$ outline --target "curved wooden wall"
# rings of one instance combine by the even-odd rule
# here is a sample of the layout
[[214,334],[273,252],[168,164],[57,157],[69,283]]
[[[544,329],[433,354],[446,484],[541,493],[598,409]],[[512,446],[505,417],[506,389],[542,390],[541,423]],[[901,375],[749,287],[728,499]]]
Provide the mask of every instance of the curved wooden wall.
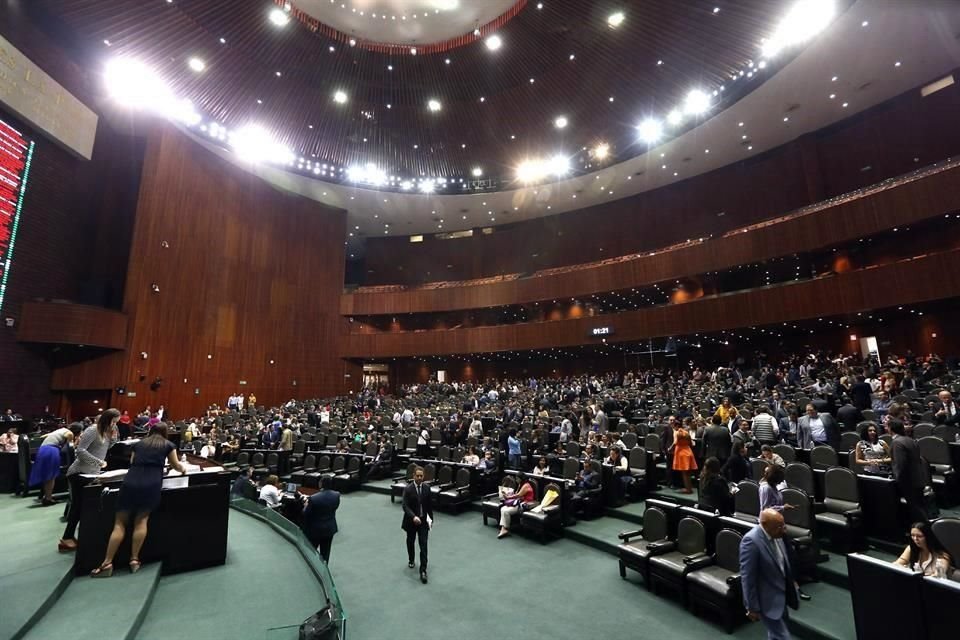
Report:
[[17,337],[19,342],[60,344],[99,347],[114,349],[124,349],[126,345],[128,319],[125,313],[98,307],[68,303],[42,302],[26,302],[21,306]]
[[960,209],[960,165],[930,175],[836,204],[808,214],[654,255],[552,275],[478,285],[379,293],[352,293],[341,296],[341,313],[345,315],[373,315],[444,311],[481,308],[573,297],[642,286],[816,249],[843,242],[853,242],[862,237]]
[[598,341],[587,336],[591,328],[605,326],[614,329],[608,341],[616,342],[668,336],[680,336],[843,314],[960,296],[960,270],[954,268],[960,257],[960,249],[814,280],[701,299],[684,304],[670,305],[581,319],[452,330],[348,335],[342,349],[342,357],[373,358],[477,353],[539,349],[580,345]]

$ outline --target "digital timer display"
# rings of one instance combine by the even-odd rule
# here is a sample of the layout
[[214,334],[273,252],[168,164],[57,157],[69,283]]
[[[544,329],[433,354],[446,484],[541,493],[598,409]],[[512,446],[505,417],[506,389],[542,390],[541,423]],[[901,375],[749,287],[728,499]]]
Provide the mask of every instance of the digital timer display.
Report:
[[590,335],[595,337],[613,335],[614,332],[612,327],[596,327],[591,329]]
[[16,239],[35,143],[27,140],[19,131],[0,119],[0,309],[2,309],[5,298],[9,275],[12,266]]

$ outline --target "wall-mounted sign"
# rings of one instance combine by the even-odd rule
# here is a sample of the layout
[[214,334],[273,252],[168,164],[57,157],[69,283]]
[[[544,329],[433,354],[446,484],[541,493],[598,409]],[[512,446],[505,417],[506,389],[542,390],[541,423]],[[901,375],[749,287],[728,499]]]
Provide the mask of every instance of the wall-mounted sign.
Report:
[[609,336],[614,334],[614,327],[605,326],[607,327],[594,327],[589,331],[588,335],[592,337],[604,337]]
[[138,393],[134,392],[127,392],[126,395],[126,397],[131,398],[136,397]]
[[247,381],[245,380],[240,380],[239,383],[239,385],[247,385]]
[[18,115],[76,154],[89,160],[92,155],[98,119],[96,114],[54,80],[4,38],[0,36],[0,101]]

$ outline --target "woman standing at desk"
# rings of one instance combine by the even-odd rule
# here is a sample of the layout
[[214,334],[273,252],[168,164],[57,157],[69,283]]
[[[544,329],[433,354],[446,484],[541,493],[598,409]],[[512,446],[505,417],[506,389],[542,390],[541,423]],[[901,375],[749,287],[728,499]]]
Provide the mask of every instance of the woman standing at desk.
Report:
[[117,502],[114,526],[110,536],[104,560],[101,566],[91,572],[91,577],[110,577],[113,572],[112,560],[125,536],[126,526],[131,514],[135,517],[131,548],[130,569],[133,574],[140,569],[139,553],[146,537],[150,513],[158,506],[160,501],[165,462],[182,474],[187,472],[177,458],[175,445],[167,439],[167,426],[161,422],[152,426],[147,437],[134,445],[130,468],[121,487]]
[[76,550],[76,530],[82,510],[82,490],[86,483],[81,474],[93,475],[98,474],[107,466],[106,457],[107,452],[117,438],[116,426],[121,413],[116,409],[111,408],[101,414],[96,425],[89,426],[82,433],[76,448],[76,458],[67,471],[70,493],[70,504],[67,525],[58,546],[58,550],[69,552]]

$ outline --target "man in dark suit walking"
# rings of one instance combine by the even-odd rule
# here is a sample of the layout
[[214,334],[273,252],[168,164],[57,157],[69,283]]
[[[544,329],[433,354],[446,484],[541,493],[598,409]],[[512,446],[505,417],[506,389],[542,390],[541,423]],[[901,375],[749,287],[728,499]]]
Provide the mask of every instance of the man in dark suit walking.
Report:
[[901,496],[906,502],[910,515],[911,521],[921,522],[927,520],[927,515],[924,503],[923,493],[927,479],[918,444],[914,439],[905,435],[905,426],[901,420],[892,419],[886,424],[893,438],[891,448],[893,476],[898,486]]
[[729,430],[722,422],[720,416],[715,414],[712,419],[712,424],[705,429],[702,437],[703,455],[704,459],[712,457],[717,458],[722,464],[730,456],[731,444],[731,435]]
[[403,515],[402,528],[406,533],[406,544],[408,556],[408,567],[412,569],[415,565],[414,539],[418,539],[420,551],[420,579],[425,585],[428,581],[427,573],[428,553],[428,537],[433,519],[433,513],[430,487],[423,482],[424,472],[422,467],[417,467],[414,473],[414,481],[405,487],[403,497]]
[[333,490],[333,477],[321,477],[321,490],[308,498],[304,497],[305,507],[303,514],[303,529],[308,539],[319,551],[324,562],[329,562],[332,540],[338,529],[336,518],[336,512],[340,504],[340,493]]
[[767,640],[789,640],[790,634],[787,625],[787,606],[797,610],[799,601],[788,550],[783,538],[785,527],[783,515],[774,510],[768,509],[761,512],[758,525],[744,536],[740,545],[740,573],[744,606],[751,621],[762,621],[767,630]]

